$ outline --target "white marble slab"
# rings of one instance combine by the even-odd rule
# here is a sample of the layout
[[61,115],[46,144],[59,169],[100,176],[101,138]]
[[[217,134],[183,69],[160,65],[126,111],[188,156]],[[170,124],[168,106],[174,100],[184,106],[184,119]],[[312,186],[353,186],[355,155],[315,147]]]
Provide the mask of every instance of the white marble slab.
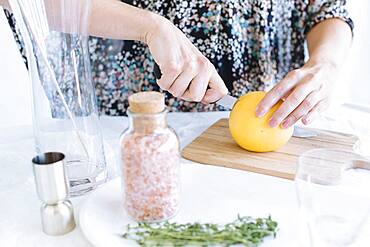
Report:
[[[73,233],[60,237],[49,237],[41,232],[39,213],[39,202],[36,196],[32,172],[31,159],[35,154],[33,145],[32,126],[27,125],[23,126],[0,128],[0,246],[46,246],[60,247],[64,246],[79,247],[90,246],[88,242],[83,236],[79,227]],[[228,179],[234,174],[238,178],[235,183],[245,177],[250,181],[251,186],[247,188],[238,188],[233,193],[229,191],[226,198],[232,197],[236,201],[243,199],[245,204],[249,199],[255,205],[259,204],[272,211],[280,208],[295,207],[294,187],[293,182],[257,174],[207,166],[192,163],[183,179],[192,180],[191,173],[196,172],[198,178],[194,187],[212,184],[217,188],[217,183],[223,183],[225,178],[224,174],[228,174]],[[169,122],[179,135],[182,147],[188,144],[209,126],[220,118],[227,117],[228,112],[219,112],[215,113],[169,113]],[[116,177],[117,173],[115,158],[115,153],[119,137],[122,132],[127,126],[127,118],[115,117],[102,117],[101,121],[107,150],[110,178]],[[315,125],[337,130],[352,131],[351,126],[344,121],[337,123],[329,119],[323,119]],[[72,198],[77,214],[86,197]],[[217,189],[213,193],[203,197],[219,196]],[[197,215],[195,210],[195,217],[200,219],[203,215]],[[212,218],[210,213],[205,220]],[[229,212],[225,211],[225,218]],[[267,195],[277,195],[272,197]],[[265,194],[268,196],[260,196]]]

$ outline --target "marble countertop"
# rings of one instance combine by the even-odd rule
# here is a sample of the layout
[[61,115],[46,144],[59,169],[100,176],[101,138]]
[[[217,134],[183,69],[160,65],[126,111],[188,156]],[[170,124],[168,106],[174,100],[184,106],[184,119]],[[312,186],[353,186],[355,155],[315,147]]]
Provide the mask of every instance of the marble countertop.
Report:
[[[0,246],[76,246],[81,247],[90,245],[83,235],[79,226],[72,233],[58,237],[51,237],[42,233],[39,212],[40,203],[36,195],[32,172],[31,158],[35,155],[32,131],[32,126],[27,125],[0,129],[0,196],[1,200],[0,207]],[[179,136],[182,148],[187,145],[213,123],[220,119],[228,116],[228,112],[218,112],[214,113],[169,113],[169,123],[176,131]],[[117,162],[115,153],[120,133],[126,128],[128,123],[127,118],[119,117],[102,117],[101,121],[106,147],[109,178],[112,179],[117,176]],[[251,177],[251,181],[271,184],[264,193],[273,193],[274,184],[285,191],[280,192],[282,196],[281,203],[296,206],[296,202],[293,182],[277,178],[241,171]],[[313,127],[317,127],[346,132],[353,132],[353,126],[349,121],[335,120],[327,117],[316,123]],[[209,178],[209,180],[222,180],[222,171],[228,168],[215,168],[192,163],[193,169],[201,169],[205,172],[209,169],[218,169],[215,173],[216,177]],[[86,196],[71,199],[77,214]],[[346,114],[342,110],[341,115]],[[256,193],[262,192],[256,189]],[[280,205],[270,205],[274,207]]]

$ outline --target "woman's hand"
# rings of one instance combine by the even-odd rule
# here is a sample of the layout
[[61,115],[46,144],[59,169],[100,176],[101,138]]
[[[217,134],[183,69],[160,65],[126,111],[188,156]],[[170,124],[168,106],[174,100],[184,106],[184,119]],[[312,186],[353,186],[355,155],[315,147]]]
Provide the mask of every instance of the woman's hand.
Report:
[[280,100],[285,100],[275,112],[269,120],[269,126],[274,127],[280,124],[284,128],[288,128],[301,119],[304,124],[309,124],[323,111],[328,107],[330,95],[332,91],[336,78],[339,73],[338,69],[345,59],[351,45],[352,39],[352,35],[350,27],[343,21],[337,18],[332,18],[321,22],[313,27],[309,32],[307,36],[307,41],[310,58],[308,62],[301,68],[292,71],[268,93],[256,108],[256,115],[260,117],[264,115],[268,110]]
[[327,62],[322,62],[308,61],[302,68],[294,70],[288,73],[285,78],[281,81],[271,90],[270,90],[256,108],[256,115],[261,118],[268,110],[280,100],[284,101],[271,117],[268,124],[272,127],[275,127],[280,124],[282,128],[287,128],[291,126],[301,119],[304,124],[309,124],[323,111],[329,106],[329,98],[332,91],[333,85],[335,83],[336,67],[334,64]]
[[160,88],[169,92],[174,96],[189,101],[193,101],[207,103],[215,102],[228,93],[226,86],[213,65],[189,40],[178,28],[165,18],[155,15],[153,22],[153,26],[148,31],[145,36],[143,41],[148,45],[154,59],[161,69],[162,77],[157,81]]

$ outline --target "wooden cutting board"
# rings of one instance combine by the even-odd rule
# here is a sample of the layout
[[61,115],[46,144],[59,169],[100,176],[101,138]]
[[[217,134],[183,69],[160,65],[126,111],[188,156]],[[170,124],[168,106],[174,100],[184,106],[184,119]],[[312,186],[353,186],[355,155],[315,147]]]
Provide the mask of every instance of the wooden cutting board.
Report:
[[185,159],[204,164],[212,165],[244,170],[283,178],[290,179],[294,179],[298,158],[303,153],[308,150],[316,148],[338,148],[346,150],[353,150],[354,145],[358,141],[358,137],[348,134],[312,129],[318,133],[317,137],[305,138],[300,138],[292,137],[287,144],[275,152],[261,153],[249,152],[239,147],[232,138],[228,128],[228,119],[221,119],[213,125],[197,138],[183,150],[182,154]]

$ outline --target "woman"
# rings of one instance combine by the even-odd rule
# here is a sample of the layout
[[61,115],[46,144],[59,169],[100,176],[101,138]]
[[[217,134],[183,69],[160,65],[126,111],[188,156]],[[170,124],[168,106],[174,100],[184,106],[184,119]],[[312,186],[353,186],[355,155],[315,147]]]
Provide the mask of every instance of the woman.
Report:
[[[280,98],[285,101],[269,120],[270,127],[274,127],[280,124],[285,129],[301,119],[306,125],[316,118],[318,114],[327,108],[335,79],[349,49],[352,37],[351,30],[353,26],[346,10],[344,0],[303,0],[291,1],[211,0],[167,1],[149,0],[145,1],[129,0],[123,2],[116,0],[93,0],[90,35],[109,39],[90,38],[90,46],[93,74],[101,112],[112,115],[124,115],[127,108],[127,97],[134,92],[145,90],[163,90],[168,92],[167,102],[171,110],[192,111],[221,110],[219,106],[210,103],[215,102],[229,91],[232,96],[240,96],[250,91],[271,89],[256,109],[256,115],[261,118]],[[158,63],[163,74],[160,80],[156,80],[153,73],[154,61]],[[308,45],[309,58],[305,63],[305,40]]]

